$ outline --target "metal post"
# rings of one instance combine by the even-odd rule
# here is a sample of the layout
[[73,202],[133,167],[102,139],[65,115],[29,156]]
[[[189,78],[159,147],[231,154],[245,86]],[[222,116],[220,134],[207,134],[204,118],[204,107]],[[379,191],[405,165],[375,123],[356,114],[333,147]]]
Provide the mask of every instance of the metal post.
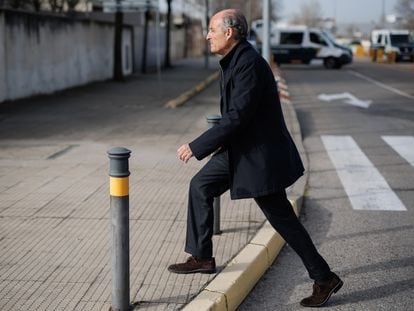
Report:
[[108,154],[110,161],[110,168],[109,172],[110,180],[110,194],[111,216],[112,238],[112,298],[111,311],[126,311],[130,309],[130,280],[129,257],[129,174],[130,176],[128,161],[131,151],[122,147],[116,147],[109,150]]
[[263,8],[262,13],[263,17],[262,19],[263,23],[262,40],[262,55],[265,60],[269,63],[270,63],[270,0],[263,0]]
[[[209,30],[209,0],[205,0],[205,14],[206,32],[206,37],[207,37]],[[209,69],[209,46],[208,42],[205,37],[205,68]]]
[[[213,213],[214,217],[213,230],[213,234],[218,235],[222,233],[220,227],[220,196],[214,198],[213,205]],[[212,116],[207,116],[207,122],[210,128],[217,124],[221,118],[221,116],[217,115],[210,115]]]

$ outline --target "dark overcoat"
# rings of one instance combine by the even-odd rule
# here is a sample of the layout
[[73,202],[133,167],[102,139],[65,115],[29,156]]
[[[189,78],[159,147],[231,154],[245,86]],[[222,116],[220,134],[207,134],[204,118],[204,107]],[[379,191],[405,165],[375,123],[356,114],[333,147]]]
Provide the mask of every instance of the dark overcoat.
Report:
[[251,198],[263,196],[277,192],[293,184],[304,173],[304,168],[296,147],[287,129],[281,109],[275,78],[268,64],[247,41],[243,40],[220,60],[220,67],[221,111],[222,117],[218,124],[208,130],[189,144],[194,156],[199,160],[204,158],[220,148],[228,152],[230,170],[229,175],[230,194],[232,199]]

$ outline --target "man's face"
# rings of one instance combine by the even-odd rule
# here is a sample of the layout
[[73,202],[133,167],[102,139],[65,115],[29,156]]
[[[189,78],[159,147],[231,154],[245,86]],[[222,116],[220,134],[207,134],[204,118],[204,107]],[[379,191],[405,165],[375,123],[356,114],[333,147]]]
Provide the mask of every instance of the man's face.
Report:
[[231,37],[231,33],[229,36],[229,28],[225,32],[222,27],[222,18],[220,14],[212,17],[210,23],[209,27],[209,31],[206,38],[210,45],[210,49],[212,53],[222,55],[222,56],[226,54],[230,45],[229,40]]

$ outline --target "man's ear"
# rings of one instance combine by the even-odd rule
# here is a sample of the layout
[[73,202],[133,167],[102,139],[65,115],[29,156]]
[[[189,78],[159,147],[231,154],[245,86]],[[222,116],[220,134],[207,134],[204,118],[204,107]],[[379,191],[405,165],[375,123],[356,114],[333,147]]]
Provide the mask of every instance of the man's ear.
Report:
[[233,37],[233,35],[234,29],[230,27],[229,26],[226,30],[225,35],[227,40]]

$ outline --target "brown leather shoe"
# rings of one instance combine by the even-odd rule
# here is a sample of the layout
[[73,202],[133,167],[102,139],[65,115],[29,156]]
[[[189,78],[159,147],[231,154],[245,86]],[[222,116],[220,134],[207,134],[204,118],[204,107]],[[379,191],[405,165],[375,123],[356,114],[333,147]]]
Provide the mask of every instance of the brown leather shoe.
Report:
[[181,263],[170,265],[168,268],[169,271],[175,273],[179,274],[202,273],[214,273],[216,272],[216,268],[215,259],[213,258],[209,259],[205,259],[194,257],[195,256],[190,256],[185,263]]
[[334,272],[332,278],[328,281],[323,283],[319,283],[315,282],[313,286],[313,291],[312,295],[308,297],[303,299],[300,303],[303,307],[320,307],[324,305],[328,301],[332,294],[337,292],[343,285],[343,282]]

